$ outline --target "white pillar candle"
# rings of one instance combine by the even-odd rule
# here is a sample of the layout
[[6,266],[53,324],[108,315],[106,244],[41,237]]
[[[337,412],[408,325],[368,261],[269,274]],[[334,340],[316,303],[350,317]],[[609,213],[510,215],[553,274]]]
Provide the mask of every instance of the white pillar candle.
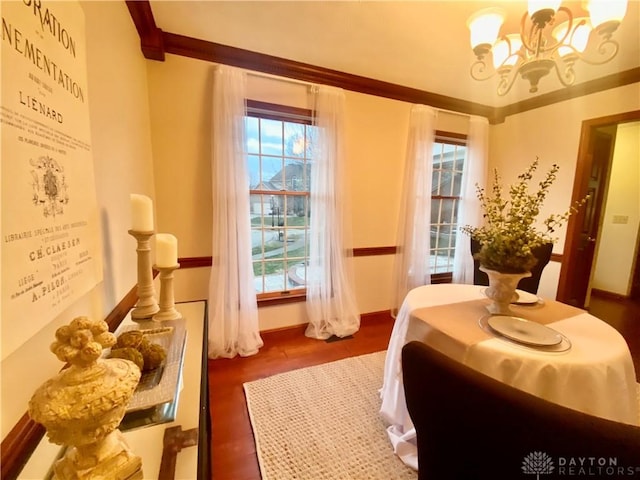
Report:
[[155,263],[157,267],[173,267],[178,264],[177,257],[177,240],[175,236],[171,234],[158,233],[155,237],[156,249],[156,261]]
[[138,194],[130,194],[131,201],[132,223],[131,229],[135,231],[146,232],[150,232],[154,230],[153,207],[152,200],[146,196]]

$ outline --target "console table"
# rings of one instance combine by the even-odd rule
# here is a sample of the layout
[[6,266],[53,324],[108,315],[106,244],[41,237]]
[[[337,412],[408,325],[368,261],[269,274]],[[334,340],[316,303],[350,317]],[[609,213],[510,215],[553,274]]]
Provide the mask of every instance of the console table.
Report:
[[[207,357],[207,305],[205,301],[196,301],[175,304],[177,309],[186,320],[186,341],[175,419],[169,422],[152,424],[122,432],[134,453],[141,457],[144,478],[157,480],[184,479],[195,479],[204,480],[210,478],[210,430],[208,392]],[[34,451],[18,477],[23,480],[44,479],[51,478],[50,468],[62,452],[60,446],[51,444],[45,436]],[[119,328],[136,323],[131,320],[130,311]]]

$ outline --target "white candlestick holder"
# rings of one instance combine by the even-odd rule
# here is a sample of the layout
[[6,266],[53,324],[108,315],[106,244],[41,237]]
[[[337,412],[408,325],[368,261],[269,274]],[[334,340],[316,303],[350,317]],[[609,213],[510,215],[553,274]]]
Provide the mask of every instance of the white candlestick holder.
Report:
[[153,275],[152,268],[150,239],[154,235],[155,231],[142,231],[130,230],[127,232],[137,240],[137,290],[138,300],[131,314],[132,320],[136,321],[149,319],[159,311],[159,308],[155,297],[156,293],[153,284]]
[[173,272],[181,266],[177,264],[173,266],[162,266],[154,265],[154,268],[159,271],[160,285],[160,291],[159,312],[155,314],[152,318],[155,321],[179,320],[183,316],[175,309],[173,282],[174,276]]

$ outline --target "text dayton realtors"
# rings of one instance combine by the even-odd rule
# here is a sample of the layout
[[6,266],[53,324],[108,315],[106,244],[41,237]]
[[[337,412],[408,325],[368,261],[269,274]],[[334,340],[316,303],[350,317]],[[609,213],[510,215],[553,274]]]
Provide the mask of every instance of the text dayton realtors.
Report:
[[633,476],[640,471],[640,466],[627,466],[619,465],[617,457],[557,457],[557,472],[559,475],[610,476],[616,475],[620,476],[624,475]]

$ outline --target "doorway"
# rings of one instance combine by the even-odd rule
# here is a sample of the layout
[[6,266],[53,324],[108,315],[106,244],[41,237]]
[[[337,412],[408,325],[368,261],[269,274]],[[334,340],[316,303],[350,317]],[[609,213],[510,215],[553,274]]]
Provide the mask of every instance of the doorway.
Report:
[[[588,301],[591,283],[593,278],[596,249],[603,225],[602,215],[606,201],[605,195],[607,190],[617,127],[621,124],[640,120],[640,110],[621,114],[583,121],[572,196],[572,204],[589,194],[590,198],[586,205],[569,219],[557,295],[558,300],[583,309]],[[635,264],[632,270],[632,285],[636,285],[636,279],[640,279],[640,263],[638,250],[638,231],[634,235],[634,243],[631,247],[635,248],[631,263]],[[631,296],[638,295],[640,289],[634,286],[631,290]]]

